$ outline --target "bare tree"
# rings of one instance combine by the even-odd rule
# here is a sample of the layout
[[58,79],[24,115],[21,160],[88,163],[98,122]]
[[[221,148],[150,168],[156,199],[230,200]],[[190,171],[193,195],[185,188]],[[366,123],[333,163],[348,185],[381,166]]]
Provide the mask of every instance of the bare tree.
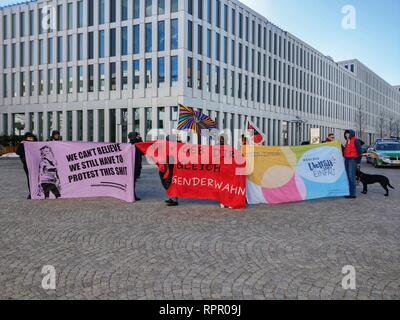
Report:
[[378,115],[377,120],[377,129],[380,134],[380,138],[384,138],[384,133],[386,121],[386,112],[382,109]]
[[394,122],[394,135],[396,138],[400,138],[400,118],[397,118]]
[[387,122],[387,128],[389,133],[389,137],[391,137],[395,135],[395,127],[396,119],[395,119],[393,114],[391,115],[389,115]]
[[362,136],[364,132],[364,128],[366,123],[366,115],[362,107],[362,105],[359,105],[356,111],[355,117],[358,134],[359,138],[362,139]]

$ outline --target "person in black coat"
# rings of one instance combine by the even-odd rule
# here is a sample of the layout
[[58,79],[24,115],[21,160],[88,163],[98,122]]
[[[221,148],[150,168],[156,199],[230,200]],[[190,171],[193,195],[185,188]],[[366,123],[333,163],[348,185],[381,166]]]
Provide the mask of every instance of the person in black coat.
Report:
[[25,152],[24,143],[27,142],[31,142],[35,141],[35,137],[32,133],[28,132],[26,132],[24,136],[24,140],[18,145],[16,153],[19,156],[21,161],[23,165],[23,168],[25,172],[27,178],[28,190],[29,193],[27,199],[31,199],[30,188],[29,178],[29,174],[25,156]]
[[[137,181],[140,177],[142,168],[143,152],[137,148],[136,147],[135,154],[135,163],[134,174],[134,178],[135,186]],[[136,143],[140,143],[143,142],[143,141],[139,133],[135,132],[130,132],[132,133],[129,133],[128,137],[130,144],[135,145]],[[135,190],[135,201],[140,201],[141,199],[137,197],[136,192],[136,187]]]

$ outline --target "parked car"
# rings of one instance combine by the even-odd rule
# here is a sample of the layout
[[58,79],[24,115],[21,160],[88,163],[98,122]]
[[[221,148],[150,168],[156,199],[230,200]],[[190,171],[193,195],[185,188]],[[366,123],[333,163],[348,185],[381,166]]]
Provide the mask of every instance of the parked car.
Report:
[[367,162],[372,164],[376,167],[400,167],[400,142],[392,140],[390,141],[382,140],[378,140],[372,148],[368,149]]

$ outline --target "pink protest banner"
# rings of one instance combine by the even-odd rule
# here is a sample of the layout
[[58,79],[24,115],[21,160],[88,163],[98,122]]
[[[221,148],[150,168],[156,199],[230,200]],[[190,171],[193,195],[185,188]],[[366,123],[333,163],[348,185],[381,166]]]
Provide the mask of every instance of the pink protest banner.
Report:
[[75,142],[27,142],[25,146],[25,153],[29,172],[31,199],[39,200],[44,199],[67,198],[100,197],[113,197],[128,202],[134,202],[134,185],[133,181],[134,155],[135,150],[130,144]]

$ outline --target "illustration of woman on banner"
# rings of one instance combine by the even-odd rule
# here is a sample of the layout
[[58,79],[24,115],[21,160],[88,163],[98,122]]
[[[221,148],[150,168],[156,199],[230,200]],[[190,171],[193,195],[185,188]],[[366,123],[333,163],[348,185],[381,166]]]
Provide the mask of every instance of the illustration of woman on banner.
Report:
[[50,195],[50,191],[56,198],[61,198],[60,189],[60,181],[57,168],[57,164],[52,150],[49,146],[45,146],[40,149],[41,160],[39,166],[39,178],[38,176],[39,184],[39,193],[40,195],[44,194],[45,199],[48,199]]

